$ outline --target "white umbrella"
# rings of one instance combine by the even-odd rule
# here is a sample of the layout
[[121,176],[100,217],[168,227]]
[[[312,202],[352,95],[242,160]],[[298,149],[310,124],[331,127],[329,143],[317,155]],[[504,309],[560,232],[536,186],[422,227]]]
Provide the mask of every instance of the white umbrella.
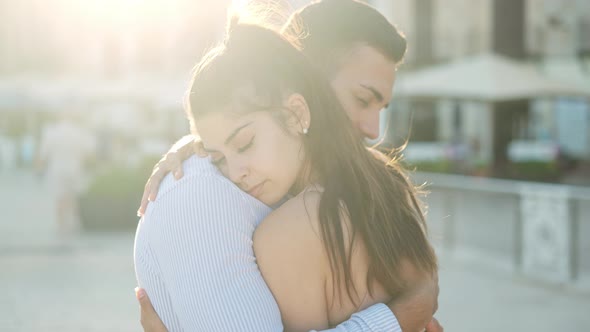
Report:
[[485,54],[435,66],[414,72],[402,74],[396,84],[395,93],[399,96],[421,98],[453,98],[486,101],[491,102],[542,97],[573,96],[590,97],[590,87],[584,88],[547,77],[530,66],[499,55]]

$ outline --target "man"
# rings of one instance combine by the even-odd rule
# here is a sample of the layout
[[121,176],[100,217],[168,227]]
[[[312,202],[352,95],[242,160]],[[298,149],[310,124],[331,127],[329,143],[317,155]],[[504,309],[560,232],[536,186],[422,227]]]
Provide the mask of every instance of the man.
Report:
[[[150,205],[138,229],[135,252],[137,276],[140,286],[146,289],[161,320],[155,314],[145,293],[141,292],[142,323],[147,331],[171,330],[269,331],[282,331],[280,312],[256,265],[252,247],[252,234],[258,223],[271,211],[254,199],[244,194],[204,159],[192,157],[182,167],[186,173],[180,181],[175,182],[170,178],[163,180],[157,200]],[[369,138],[376,138],[378,134],[380,110],[386,107],[391,95],[397,65],[402,59],[406,47],[404,38],[384,17],[371,7],[352,0],[325,0],[307,6],[292,16],[285,29],[292,29],[302,21],[309,36],[302,41],[303,50],[329,78],[349,117],[359,131]],[[438,284],[436,278],[424,281],[423,287],[388,305],[378,304],[356,314],[335,329],[339,331],[399,331],[401,327],[405,331],[421,330],[429,322],[436,307]],[[145,195],[155,196],[150,190],[170,168],[161,162],[147,186]],[[442,329],[433,321],[428,328],[433,331]],[[182,154],[190,150],[185,143]]]

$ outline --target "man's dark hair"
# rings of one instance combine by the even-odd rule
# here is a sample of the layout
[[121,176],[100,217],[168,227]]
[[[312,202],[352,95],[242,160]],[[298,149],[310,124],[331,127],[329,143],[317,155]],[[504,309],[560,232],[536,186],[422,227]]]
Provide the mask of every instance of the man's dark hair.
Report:
[[291,16],[284,29],[291,32],[298,30],[302,36],[300,42],[302,50],[313,62],[322,67],[329,66],[344,54],[361,45],[365,45],[375,48],[387,58],[396,63],[401,62],[406,51],[406,40],[402,33],[380,13],[374,8],[364,3],[354,0],[320,0],[312,3],[300,9]]

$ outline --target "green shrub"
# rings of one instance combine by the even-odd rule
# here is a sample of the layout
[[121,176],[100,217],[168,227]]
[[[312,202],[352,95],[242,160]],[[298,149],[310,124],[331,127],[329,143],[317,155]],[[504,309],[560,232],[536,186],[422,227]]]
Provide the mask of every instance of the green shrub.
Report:
[[153,158],[147,158],[139,167],[131,168],[116,166],[111,167],[94,178],[87,190],[80,198],[80,213],[83,227],[87,230],[99,230],[103,231],[122,230],[134,231],[136,227],[138,219],[136,213],[140,203],[145,184],[157,159]]
[[97,176],[92,182],[86,194],[88,196],[107,196],[115,198],[120,198],[137,195],[142,183],[146,183],[147,175],[134,169],[118,168],[113,168]]
[[510,177],[515,179],[533,181],[553,182],[559,178],[560,171],[557,162],[553,161],[529,161],[525,162],[512,162],[509,167]]
[[420,172],[446,173],[451,173],[453,170],[453,165],[451,161],[445,160],[438,160],[440,161],[418,162],[404,162],[404,166],[408,169],[413,170]]

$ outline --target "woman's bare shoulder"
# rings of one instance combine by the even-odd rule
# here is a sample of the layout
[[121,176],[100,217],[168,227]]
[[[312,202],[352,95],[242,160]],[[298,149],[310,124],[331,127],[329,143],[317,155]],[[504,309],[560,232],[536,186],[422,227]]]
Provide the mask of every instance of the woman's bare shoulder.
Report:
[[264,219],[258,227],[255,233],[268,233],[273,236],[301,236],[305,238],[309,237],[310,241],[315,239],[319,241],[319,223],[318,212],[322,193],[316,190],[307,190],[292,198],[275,210]]
[[282,262],[289,262],[292,268],[313,271],[309,276],[321,277],[325,276],[327,266],[327,256],[319,233],[318,210],[321,193],[313,192],[306,192],[292,198],[265,218],[254,232],[254,250],[261,269],[270,268],[274,270]]

